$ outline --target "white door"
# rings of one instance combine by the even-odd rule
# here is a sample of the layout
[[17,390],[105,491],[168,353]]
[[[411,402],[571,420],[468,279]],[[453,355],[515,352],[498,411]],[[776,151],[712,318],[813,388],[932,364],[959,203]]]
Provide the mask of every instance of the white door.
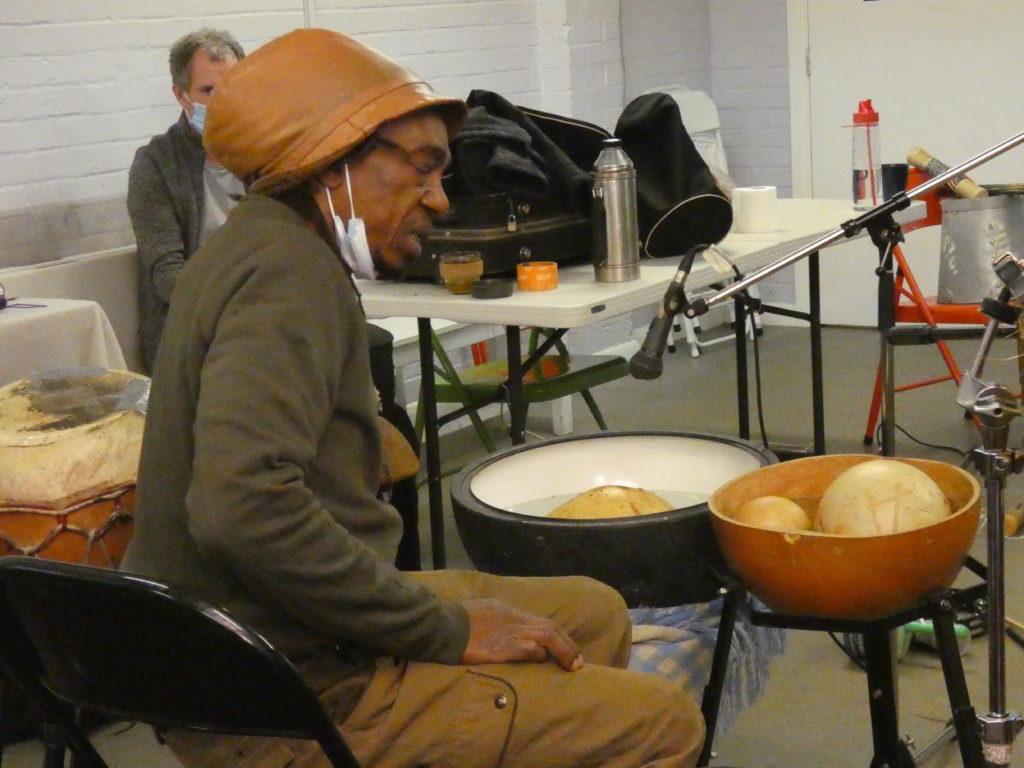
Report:
[[[1020,0],[789,0],[790,46],[795,196],[849,198],[851,185],[851,118],[860,100],[871,99],[880,116],[882,162],[904,162],[909,149],[920,145],[948,165],[955,165],[1024,130],[1024,3]],[[822,253],[822,302],[824,323],[875,326],[877,250],[867,240],[832,247]],[[924,230],[910,234],[904,250],[925,293],[937,290],[939,232]],[[980,183],[1024,183],[1024,146],[1019,146],[969,173]]]

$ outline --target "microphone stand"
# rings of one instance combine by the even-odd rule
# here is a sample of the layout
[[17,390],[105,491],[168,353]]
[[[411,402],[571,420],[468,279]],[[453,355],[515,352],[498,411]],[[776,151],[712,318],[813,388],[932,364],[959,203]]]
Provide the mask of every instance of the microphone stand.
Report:
[[858,217],[843,223],[837,228],[774,262],[731,283],[713,295],[696,299],[683,310],[685,315],[691,319],[704,314],[717,305],[773,274],[841,239],[854,237],[880,217],[892,217],[892,214],[909,206],[911,200],[921,196],[952,179],[984,163],[1024,142],[1024,130],[1014,136],[905,192],[901,192]]
[[962,379],[956,402],[976,419],[981,426],[982,445],[971,453],[976,471],[985,478],[987,529],[987,622],[989,665],[989,714],[978,716],[984,757],[987,766],[994,768],[1010,765],[1014,738],[1024,725],[1021,714],[1006,710],[1004,543],[1005,486],[1007,477],[1024,469],[1024,455],[1008,449],[1009,425],[1021,412],[1014,396],[1006,387],[980,379],[999,322],[1015,324],[1021,310],[1008,304],[1011,297],[1019,301],[1024,294],[1024,264],[1009,252],[994,259],[993,268],[1006,286],[998,298],[982,301],[982,312],[990,317],[971,369]]
[[[717,305],[745,291],[754,284],[841,239],[853,237],[867,228],[880,253],[879,268],[879,327],[883,332],[894,325],[892,262],[892,250],[903,238],[901,230],[892,217],[894,213],[909,207],[911,201],[1024,142],[1024,131],[1006,140],[907,191],[901,191],[879,205],[776,261],[746,276],[741,276],[713,294],[688,301],[685,292],[685,280],[691,270],[696,255],[709,247],[706,243],[695,246],[685,254],[651,325],[641,349],[630,361],[630,372],[636,379],[654,379],[662,374],[661,359],[674,316],[680,311],[690,320],[705,314]],[[883,376],[887,376],[892,367],[891,350],[883,357]],[[886,430],[894,429],[890,418],[886,420]],[[889,434],[887,443],[883,440],[883,444],[892,445],[893,439]],[[886,407],[890,415],[892,410],[890,402]],[[887,289],[889,294],[883,299],[883,292]]]
[[[983,446],[973,452],[976,469],[985,477],[987,513],[987,620],[989,651],[989,714],[977,717],[982,736],[983,756],[989,768],[1009,766],[1014,737],[1024,726],[1020,713],[1006,711],[1005,692],[1005,607],[1003,533],[1005,477],[1024,469],[1024,455],[1007,449],[1009,422],[1021,413],[1013,396],[1006,388],[980,381],[982,366],[1000,319],[1006,322],[1011,313],[1004,307],[1008,297],[1024,298],[1024,263],[1007,253],[996,259],[993,266],[1007,287],[998,299],[983,301],[982,310],[992,318],[985,329],[982,344],[970,374],[963,378],[957,402],[981,423]],[[686,301],[685,279],[693,264],[693,252],[686,255],[647,337],[649,342],[671,317],[661,317],[681,310],[687,318],[695,318],[765,278],[843,238],[851,238],[867,227],[880,252],[880,278],[891,272],[892,249],[903,238],[891,215],[910,206],[910,201],[1024,142],[1024,131],[1012,137],[905,192],[900,192],[881,204],[771,264],[732,282],[712,295]],[[648,356],[663,350],[652,343]],[[880,308],[879,324],[889,320]]]

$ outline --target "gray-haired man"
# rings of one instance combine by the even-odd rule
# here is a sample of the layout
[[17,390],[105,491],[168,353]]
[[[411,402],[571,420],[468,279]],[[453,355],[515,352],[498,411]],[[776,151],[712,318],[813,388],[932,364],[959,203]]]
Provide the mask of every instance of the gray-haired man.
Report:
[[137,151],[129,175],[128,208],[137,243],[139,263],[139,340],[145,372],[151,371],[172,291],[182,267],[209,233],[218,228],[244,191],[243,185],[203,149],[202,137],[206,105],[221,77],[246,55],[238,42],[226,31],[204,28],[183,36],[172,45],[169,57],[172,91],[183,112],[175,124]]

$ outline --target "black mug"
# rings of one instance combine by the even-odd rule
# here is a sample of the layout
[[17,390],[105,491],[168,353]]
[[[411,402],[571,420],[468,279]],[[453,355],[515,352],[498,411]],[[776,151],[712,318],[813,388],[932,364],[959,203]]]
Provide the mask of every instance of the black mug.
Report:
[[881,165],[883,199],[888,200],[896,194],[905,190],[907,182],[909,170],[909,165],[906,163],[889,163]]

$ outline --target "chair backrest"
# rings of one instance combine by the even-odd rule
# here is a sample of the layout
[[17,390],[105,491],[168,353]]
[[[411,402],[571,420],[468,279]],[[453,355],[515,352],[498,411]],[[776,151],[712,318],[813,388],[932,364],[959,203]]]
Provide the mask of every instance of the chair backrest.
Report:
[[[12,616],[36,658],[28,663],[28,674],[46,690],[68,703],[163,727],[179,727],[223,733],[317,739],[335,767],[358,768],[357,763],[315,695],[288,660],[266,640],[219,609],[187,597],[156,581],[107,569],[25,557],[0,557],[0,606]],[[24,648],[20,662],[25,670]]]
[[708,94],[702,91],[691,90],[681,85],[671,85],[647,91],[666,93],[674,99],[678,105],[683,123],[698,152],[707,164],[716,169],[728,174],[728,167],[721,130],[720,118],[715,104]]

